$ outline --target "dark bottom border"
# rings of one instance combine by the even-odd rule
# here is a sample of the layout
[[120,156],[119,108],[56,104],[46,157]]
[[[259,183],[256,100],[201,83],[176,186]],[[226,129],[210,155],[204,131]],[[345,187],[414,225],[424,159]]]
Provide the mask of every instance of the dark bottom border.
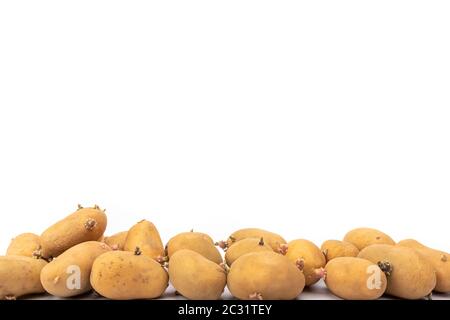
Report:
[[[133,317],[145,319],[153,319],[162,316],[166,319],[260,319],[301,318],[319,316],[354,318],[360,320],[371,316],[380,319],[390,318],[394,313],[400,312],[401,318],[423,316],[428,318],[434,314],[445,315],[450,309],[450,300],[430,301],[423,300],[417,301],[394,300],[364,301],[300,301],[240,301],[236,300],[216,301],[159,300],[143,301],[80,300],[18,300],[16,301],[0,301],[0,310],[4,313],[11,313],[15,319],[25,316],[62,320],[66,318],[79,317],[86,320],[95,317],[102,319],[109,315],[129,320]],[[195,310],[196,314],[192,314]]]

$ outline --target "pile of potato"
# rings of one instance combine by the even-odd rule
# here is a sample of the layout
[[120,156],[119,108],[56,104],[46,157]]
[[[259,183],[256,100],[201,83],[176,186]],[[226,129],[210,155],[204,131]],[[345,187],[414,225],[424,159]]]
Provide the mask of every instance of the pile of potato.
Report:
[[[170,282],[179,294],[189,299],[220,299],[226,285],[234,297],[241,299],[295,299],[301,294],[305,286],[312,286],[322,278],[333,294],[344,299],[376,299],[385,294],[404,299],[419,299],[429,296],[433,292],[450,293],[450,269],[449,254],[429,248],[414,240],[405,240],[395,243],[392,238],[380,231],[368,228],[358,228],[347,233],[343,240],[329,240],[324,242],[320,248],[308,240],[298,239],[288,242],[278,234],[256,228],[239,230],[230,235],[227,240],[216,243],[206,234],[192,231],[176,235],[164,246],[155,224],[145,220],[138,222],[128,230],[108,237],[103,236],[107,223],[105,211],[96,206],[89,208],[79,206],[78,210],[50,227],[39,236],[31,233],[22,234],[13,239],[5,256],[0,256],[0,299],[12,299],[29,294],[46,292],[57,297],[73,297],[94,290],[101,296],[111,299],[150,299],[159,297],[164,293]],[[224,260],[217,246],[225,251]]]

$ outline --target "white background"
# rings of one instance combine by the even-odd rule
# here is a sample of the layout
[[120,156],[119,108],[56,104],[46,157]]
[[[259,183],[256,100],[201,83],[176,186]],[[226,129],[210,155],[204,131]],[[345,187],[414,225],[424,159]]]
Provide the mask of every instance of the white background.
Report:
[[22,232],[39,232],[76,209],[76,204],[105,206],[109,215],[108,234],[124,230],[144,217],[158,225],[165,242],[176,233],[193,229],[211,234],[216,239],[225,238],[232,230],[253,225],[280,233],[288,239],[307,238],[319,244],[329,238],[341,239],[351,227],[369,226],[381,229],[397,240],[411,236],[427,244],[450,252],[449,222],[450,204],[450,2],[446,1],[144,1],[88,1],[2,1],[0,7],[0,252],[4,252],[11,237]]

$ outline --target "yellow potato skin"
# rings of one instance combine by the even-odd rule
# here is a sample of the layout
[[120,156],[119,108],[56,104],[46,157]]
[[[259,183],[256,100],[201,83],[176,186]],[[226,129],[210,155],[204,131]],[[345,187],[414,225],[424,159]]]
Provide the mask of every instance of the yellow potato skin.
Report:
[[333,240],[327,240],[322,244],[321,249],[327,261],[328,262],[333,259],[340,257],[356,257],[359,252],[358,248],[351,243],[345,241]]
[[291,300],[296,298],[303,291],[305,284],[305,278],[302,272],[283,255],[272,252],[252,252],[244,255],[238,258],[232,265],[228,273],[227,284],[230,291],[234,297],[243,300],[257,299],[272,300]]
[[110,251],[99,256],[94,262],[90,278],[91,284],[95,291],[104,297],[117,300],[144,299],[151,299],[156,298],[162,295],[168,286],[168,275],[164,268],[157,262],[153,259],[144,255],[136,255],[135,253],[127,251]]
[[323,275],[323,269],[326,265],[326,261],[325,257],[319,248],[315,244],[308,240],[302,239],[298,239],[291,241],[287,244],[288,248],[285,256],[293,263],[297,264],[302,260],[303,267],[303,271],[305,276],[306,282],[306,286],[312,285],[321,279]]
[[[70,297],[85,293],[91,290],[90,279],[90,275],[93,263],[96,258],[102,254],[111,250],[107,244],[95,241],[89,241],[77,245],[67,250],[49,263],[42,269],[40,277],[42,285],[47,292],[55,296],[62,297]],[[74,278],[70,269],[73,266],[78,266],[80,273],[80,289],[72,289],[67,287],[67,282]]]
[[436,272],[437,283],[433,291],[444,293],[450,293],[450,254],[448,253],[430,248],[413,239],[406,239],[406,240],[399,241],[397,245],[411,248],[417,251],[421,255],[428,261],[432,264]]
[[16,255],[30,257],[36,256],[40,256],[40,251],[41,247],[40,242],[40,238],[38,235],[31,233],[24,233],[19,235],[12,239],[7,250],[6,255]]
[[247,238],[237,242],[226,251],[225,256],[225,260],[228,266],[231,266],[233,262],[243,255],[249,253],[254,252],[269,251],[273,251],[272,247],[265,243],[263,238]]
[[56,257],[68,249],[80,243],[88,241],[97,241],[103,234],[106,228],[107,222],[106,213],[97,206],[90,208],[85,208],[79,207],[79,209],[62,220],[56,223],[43,232],[40,238],[41,240],[41,255],[46,258]]
[[276,252],[279,252],[281,245],[286,244],[286,240],[278,234],[272,232],[257,228],[246,228],[235,231],[229,237],[226,242],[227,248],[231,247],[235,243],[246,238],[264,238],[265,242]]
[[[325,268],[326,272],[325,282],[329,290],[335,295],[341,298],[349,300],[372,300],[377,299],[384,294],[387,286],[387,277],[377,265],[368,260],[354,257],[337,257],[328,262]],[[372,278],[376,272],[377,274],[377,282],[372,282]]]
[[129,231],[122,231],[124,232],[119,232],[111,236],[105,237],[104,236],[103,242],[104,242],[109,246],[110,246],[112,250],[124,250],[124,248],[128,232]]
[[378,230],[370,228],[357,228],[350,231],[345,235],[343,240],[351,243],[357,247],[360,251],[366,247],[370,245],[377,244],[382,244],[395,245],[395,241],[391,237],[384,233]]
[[163,244],[159,233],[156,227],[152,222],[146,220],[142,220],[136,224],[132,227],[128,231],[124,246],[124,251],[130,251],[134,252],[137,246],[143,254],[153,259],[158,260],[165,256],[165,252]]
[[413,249],[405,247],[382,244],[375,244],[367,247],[360,252],[358,257],[372,261],[374,263],[389,263],[392,269],[391,274],[387,275],[388,283],[386,293],[400,298],[409,299],[420,299],[430,294],[436,285],[436,276],[433,266]]
[[199,253],[186,249],[180,249],[173,254],[169,262],[169,278],[171,283],[178,292],[185,297],[192,300],[216,300],[220,298],[227,281],[226,270],[216,263],[208,259]]
[[45,292],[45,291],[40,282],[40,273],[42,269],[47,263],[45,260],[30,257],[9,255],[10,256],[0,256],[0,300],[7,299],[14,299],[28,294],[41,293]]
[[169,261],[173,254],[180,250],[184,249],[188,249],[196,252],[202,255],[206,258],[218,264],[222,263],[223,261],[222,257],[219,250],[216,247],[211,237],[206,234],[198,232],[185,232],[177,235],[170,239],[167,244],[166,248]]

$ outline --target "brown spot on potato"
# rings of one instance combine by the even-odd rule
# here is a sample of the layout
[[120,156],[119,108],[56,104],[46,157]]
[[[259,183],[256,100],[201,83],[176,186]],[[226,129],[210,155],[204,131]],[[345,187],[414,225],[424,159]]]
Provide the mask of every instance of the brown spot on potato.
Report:
[[107,298],[124,300],[131,299],[147,299],[156,298],[163,294],[168,284],[168,276],[166,271],[160,268],[160,264],[151,258],[145,255],[135,256],[134,252],[124,251],[110,251],[97,258],[93,265],[91,276],[91,283],[93,288],[101,295]]

